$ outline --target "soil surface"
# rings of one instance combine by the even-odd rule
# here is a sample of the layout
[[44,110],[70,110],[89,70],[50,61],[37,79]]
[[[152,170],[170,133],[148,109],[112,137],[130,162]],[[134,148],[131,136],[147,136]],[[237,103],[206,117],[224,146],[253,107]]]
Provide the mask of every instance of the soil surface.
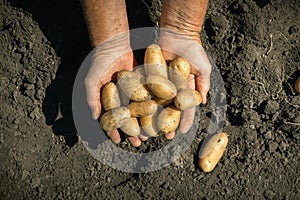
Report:
[[[229,135],[229,143],[225,154],[212,173],[204,173],[197,166],[197,155],[201,142],[205,137],[211,114],[210,103],[199,108],[199,122],[196,137],[191,146],[181,157],[169,166],[157,171],[139,174],[120,172],[98,161],[91,156],[77,135],[72,116],[72,88],[77,71],[82,61],[91,49],[84,19],[79,0],[62,0],[47,1],[29,0],[25,1],[9,0],[0,0],[0,7],[0,83],[0,101],[2,105],[0,111],[0,199],[159,199],[300,199],[300,147],[300,95],[295,93],[294,86],[295,78],[300,75],[300,49],[299,38],[300,28],[299,1],[239,0],[228,0],[210,1],[203,30],[201,36],[205,49],[209,52],[220,71],[227,91],[227,114],[224,129]],[[131,27],[154,26],[158,21],[162,3],[158,1],[131,1],[128,6]],[[132,148],[125,139],[120,146],[137,151],[146,151],[149,146],[157,146],[166,141],[162,138],[148,140],[139,148]],[[144,52],[136,52],[137,57],[141,57]]]

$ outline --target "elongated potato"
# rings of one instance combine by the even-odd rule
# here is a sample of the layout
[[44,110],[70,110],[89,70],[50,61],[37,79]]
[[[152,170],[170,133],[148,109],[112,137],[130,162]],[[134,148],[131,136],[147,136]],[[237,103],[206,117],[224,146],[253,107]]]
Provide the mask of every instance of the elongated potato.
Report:
[[115,108],[105,112],[101,117],[100,120],[100,125],[105,131],[109,131],[122,127],[130,118],[130,114],[129,109],[128,109],[125,107],[118,107],[120,108]]
[[296,81],[295,84],[295,88],[296,92],[300,94],[300,76],[299,76]]
[[101,95],[101,102],[105,111],[115,108],[120,107],[120,99],[117,87],[116,86],[113,82],[108,82],[103,88]]
[[147,100],[149,101],[137,102],[132,102],[128,105],[128,109],[130,110],[131,117],[140,117],[153,114],[157,111],[157,104],[156,102],[152,100]]
[[147,135],[147,136],[154,137],[158,136],[157,121],[157,113],[154,113],[154,114],[141,117],[140,118],[140,122],[142,127],[144,131]]
[[150,91],[140,82],[142,77],[141,74],[137,73],[138,72],[127,71],[123,70],[123,71],[118,72],[118,83],[123,92],[132,100],[135,101],[143,101],[151,99],[152,96]]
[[147,86],[151,91],[154,95],[162,99],[172,99],[176,96],[177,92],[176,88],[173,83],[166,78],[162,76],[158,75],[151,75],[147,77],[146,82]]
[[168,77],[167,69],[167,65],[165,60],[162,54],[161,49],[158,45],[152,44],[146,49],[144,60],[145,70],[146,76],[151,75],[160,75],[166,78]]
[[194,107],[198,105],[202,102],[202,99],[200,94],[198,91],[197,91],[189,88],[182,90],[178,92],[174,100],[174,103],[176,107],[180,110],[186,110]]
[[205,172],[211,172],[215,167],[221,158],[225,150],[228,143],[228,137],[226,133],[222,132],[211,136],[208,140],[207,142],[203,144],[199,153],[199,167]]
[[170,79],[174,84],[176,86],[177,90],[184,89],[188,86],[188,78],[191,71],[191,67],[188,61],[181,57],[177,57],[170,63],[169,68],[169,73]]
[[138,136],[140,133],[140,128],[137,118],[130,118],[120,129],[128,135],[131,136]]
[[159,113],[157,121],[157,127],[160,133],[167,134],[172,132],[176,130],[178,126],[180,121],[180,117],[181,111],[179,110],[174,106],[169,106]]
[[165,107],[170,106],[168,105],[172,104],[174,99],[162,99],[155,96],[152,100],[154,100],[157,104],[162,106]]

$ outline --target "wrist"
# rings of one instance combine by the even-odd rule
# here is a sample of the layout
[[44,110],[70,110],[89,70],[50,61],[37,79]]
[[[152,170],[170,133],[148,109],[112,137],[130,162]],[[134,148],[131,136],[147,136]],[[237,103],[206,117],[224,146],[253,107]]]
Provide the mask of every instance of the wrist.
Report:
[[124,31],[126,32],[119,33],[112,36],[103,41],[94,47],[96,55],[100,53],[100,54],[105,55],[121,55],[125,53],[133,51],[132,50],[130,44],[130,35],[129,31]]
[[96,46],[111,37],[119,33],[126,31],[128,31],[129,27],[127,17],[125,0],[115,0],[111,1],[105,0],[81,0],[84,13],[89,33],[90,39],[92,46]]
[[200,34],[204,20],[205,15],[208,2],[208,0],[190,0],[186,1],[178,0],[165,0],[162,12],[160,23],[160,27],[168,29],[184,35],[192,39],[199,40]]

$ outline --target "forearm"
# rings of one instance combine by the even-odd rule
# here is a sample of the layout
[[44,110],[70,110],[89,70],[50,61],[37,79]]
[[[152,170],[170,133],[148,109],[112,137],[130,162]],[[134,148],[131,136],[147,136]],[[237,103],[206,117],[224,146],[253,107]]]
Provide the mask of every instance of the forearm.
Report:
[[208,3],[208,0],[165,0],[162,12],[160,23],[160,27],[169,29],[174,31],[178,31],[178,32],[195,39],[199,39],[199,34],[202,28],[207,7]]
[[[80,0],[84,11],[85,17],[89,32],[91,43],[94,46],[96,46],[107,39],[119,33],[123,32],[128,31],[128,22],[127,17],[125,0]],[[128,43],[129,41],[129,35],[128,37]]]

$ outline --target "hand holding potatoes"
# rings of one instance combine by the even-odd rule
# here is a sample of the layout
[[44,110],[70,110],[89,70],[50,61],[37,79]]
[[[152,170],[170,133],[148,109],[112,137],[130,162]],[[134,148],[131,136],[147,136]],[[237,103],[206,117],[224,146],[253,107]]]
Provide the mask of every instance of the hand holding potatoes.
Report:
[[102,91],[101,101],[106,112],[101,116],[100,121],[101,126],[104,130],[109,131],[120,129],[128,135],[133,136],[138,136],[141,132],[139,125],[140,124],[144,136],[155,137],[161,134],[166,135],[166,138],[172,139],[174,134],[180,123],[181,111],[192,109],[201,103],[202,99],[199,92],[190,88],[188,84],[188,80],[191,68],[189,62],[182,57],[178,57],[171,62],[169,68],[162,56],[160,46],[152,44],[147,48],[145,56],[145,67],[130,71],[126,70],[122,70],[117,73],[117,78],[118,82],[115,84],[111,82],[105,85]]

